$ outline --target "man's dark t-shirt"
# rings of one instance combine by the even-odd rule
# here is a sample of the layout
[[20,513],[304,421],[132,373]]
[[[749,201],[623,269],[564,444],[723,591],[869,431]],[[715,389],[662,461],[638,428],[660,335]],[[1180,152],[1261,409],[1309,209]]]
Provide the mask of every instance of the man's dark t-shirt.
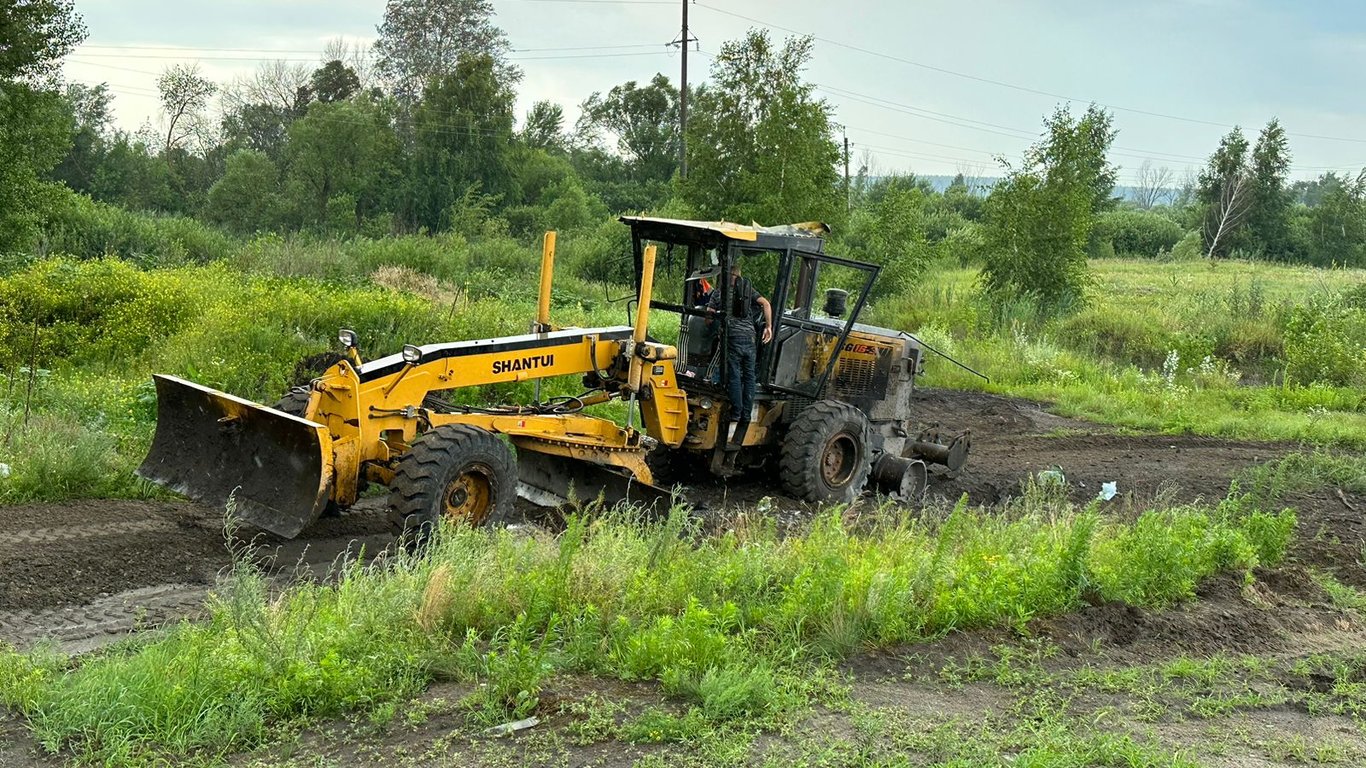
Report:
[[[731,309],[728,320],[729,337],[732,343],[741,340],[753,341],[756,337],[756,329],[753,317],[759,308],[758,301],[759,295],[750,282],[745,277],[740,277],[732,283],[730,289]],[[713,291],[708,304],[711,309],[720,311],[722,288],[718,285]]]

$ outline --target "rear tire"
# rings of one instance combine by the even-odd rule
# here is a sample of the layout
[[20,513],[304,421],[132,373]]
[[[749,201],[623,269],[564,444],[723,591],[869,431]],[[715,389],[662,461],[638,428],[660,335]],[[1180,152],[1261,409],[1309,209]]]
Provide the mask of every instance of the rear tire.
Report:
[[414,440],[408,452],[400,459],[390,489],[389,516],[394,529],[406,546],[413,548],[428,541],[443,519],[475,526],[498,526],[507,524],[513,516],[517,479],[515,459],[510,447],[489,431],[469,425],[446,425],[429,430]]
[[792,495],[805,501],[820,503],[850,503],[861,494],[871,470],[870,444],[871,432],[866,415],[849,404],[830,400],[822,400],[811,404],[794,419],[782,441],[780,465],[783,484]]

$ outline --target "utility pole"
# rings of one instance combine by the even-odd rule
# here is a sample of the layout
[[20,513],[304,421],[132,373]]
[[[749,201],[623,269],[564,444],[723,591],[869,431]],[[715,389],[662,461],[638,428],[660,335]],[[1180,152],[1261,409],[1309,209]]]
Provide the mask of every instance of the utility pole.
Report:
[[847,211],[851,210],[850,181],[850,146],[846,129],[842,129],[844,153],[844,189],[846,197],[846,207]]
[[688,8],[689,0],[682,0],[682,21],[680,42],[681,50],[681,75],[679,107],[680,127],[680,178],[687,179],[687,142],[686,138],[687,116],[688,68],[688,48],[690,40],[688,20]]

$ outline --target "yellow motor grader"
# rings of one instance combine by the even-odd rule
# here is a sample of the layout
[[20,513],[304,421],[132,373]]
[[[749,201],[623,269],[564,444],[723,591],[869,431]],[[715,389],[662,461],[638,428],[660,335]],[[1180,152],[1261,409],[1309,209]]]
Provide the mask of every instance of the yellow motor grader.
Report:
[[[556,327],[550,316],[556,233],[544,239],[537,316],[528,335],[403,347],[397,354],[363,362],[354,332],[341,330],[342,359],[272,408],[168,375],[155,376],[158,400],[157,433],[138,474],[197,500],[218,504],[232,498],[242,520],[284,537],[294,537],[329,510],[346,509],[370,483],[386,485],[395,532],[417,541],[443,518],[478,525],[509,521],[517,494],[543,506],[604,497],[653,504],[671,494],[656,481],[656,472],[687,465],[725,476],[767,467],[793,496],[812,502],[850,502],[872,482],[889,493],[911,496],[924,486],[927,461],[956,472],[966,459],[970,436],[912,429],[909,410],[914,377],[922,371],[922,346],[908,334],[857,323],[880,268],[824,253],[824,225],[755,226],[624,216],[632,232],[634,279],[630,325],[577,328]],[[730,275],[736,263],[772,305],[773,334],[757,353],[755,406],[750,414],[736,414],[727,396]],[[534,380],[537,395],[531,404],[474,406],[449,403],[441,393],[468,387]],[[583,395],[540,400],[540,381],[561,376],[582,376],[588,390]],[[625,424],[590,414],[586,410],[615,399],[628,403]],[[667,344],[649,335],[651,316],[677,317],[660,329],[677,337]],[[725,428],[732,420],[741,423],[733,437]]]

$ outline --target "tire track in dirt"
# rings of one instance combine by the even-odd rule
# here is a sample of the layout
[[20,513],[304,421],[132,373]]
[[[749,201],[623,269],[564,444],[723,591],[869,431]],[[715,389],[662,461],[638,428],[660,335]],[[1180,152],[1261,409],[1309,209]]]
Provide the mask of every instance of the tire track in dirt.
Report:
[[137,631],[205,616],[205,598],[233,563],[233,551],[248,555],[281,585],[294,578],[325,579],[341,560],[377,554],[392,542],[382,503],[371,499],[341,517],[322,520],[304,536],[290,541],[249,529],[236,531],[230,547],[220,511],[186,502],[101,500],[0,508],[0,642],[23,648],[47,640],[69,653],[85,652]]

